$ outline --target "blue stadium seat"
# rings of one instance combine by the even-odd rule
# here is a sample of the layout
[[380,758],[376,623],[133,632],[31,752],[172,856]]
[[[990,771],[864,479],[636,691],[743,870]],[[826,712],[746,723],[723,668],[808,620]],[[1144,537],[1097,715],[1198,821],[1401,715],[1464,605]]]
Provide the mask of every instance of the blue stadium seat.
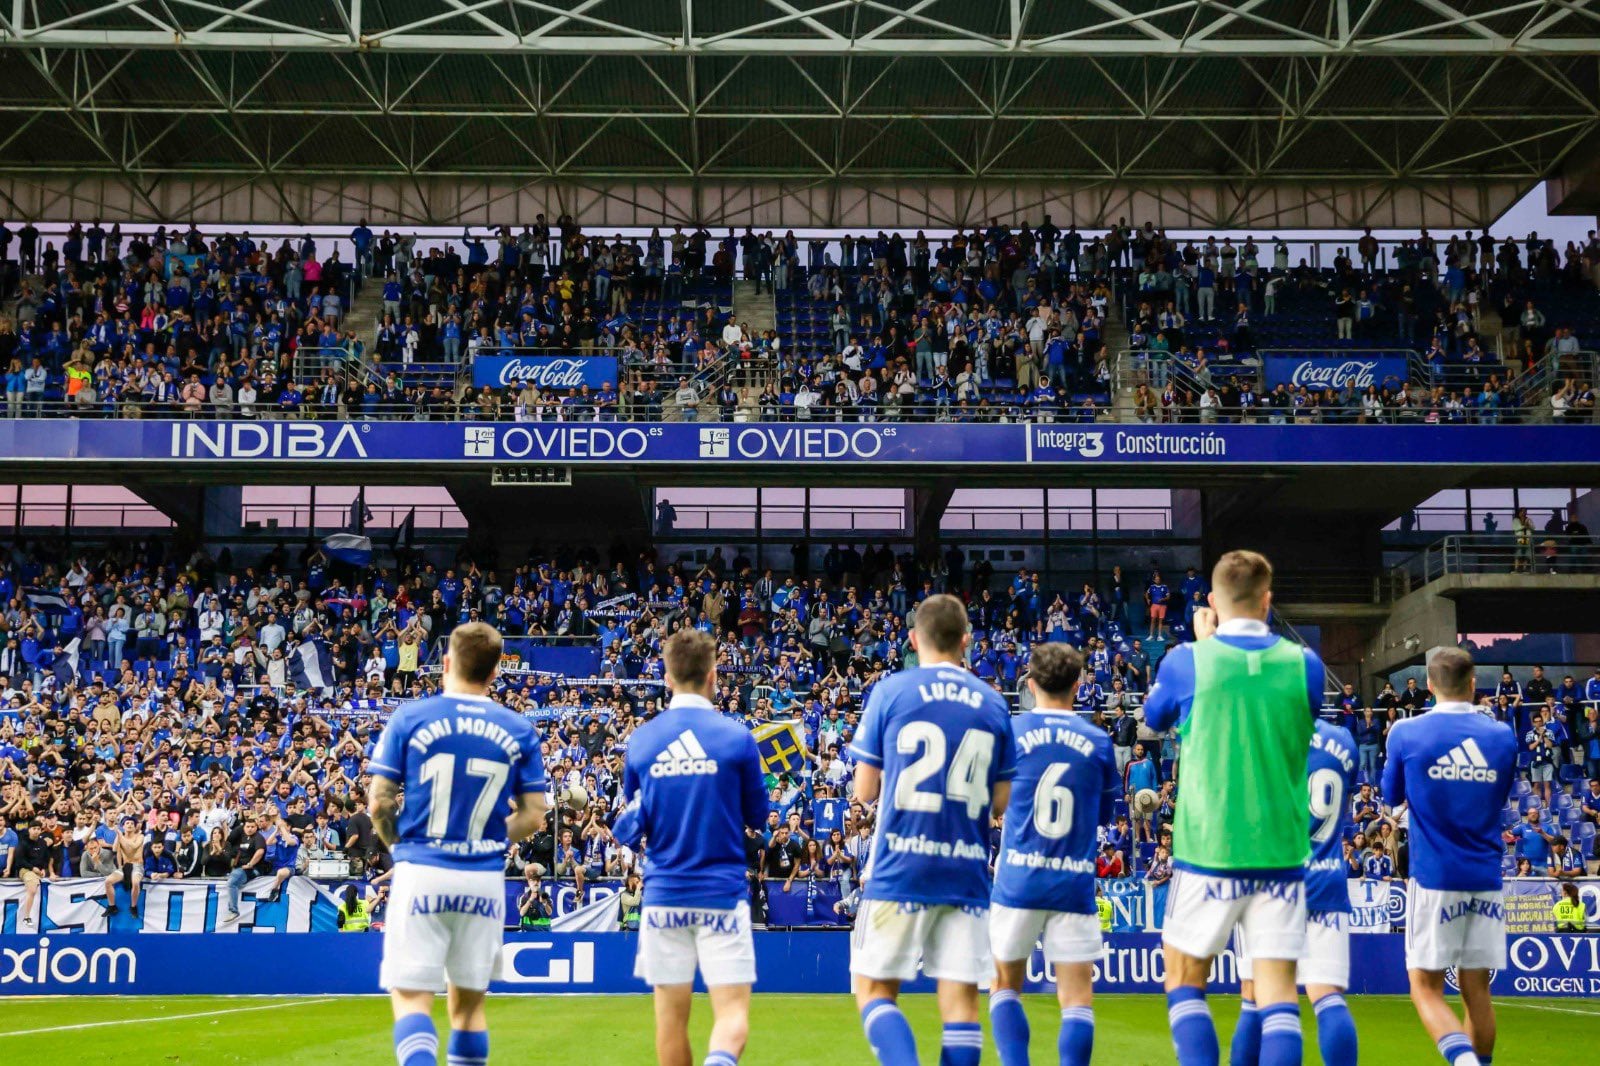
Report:
[[1534,809],[1541,809],[1543,805],[1540,797],[1530,795],[1520,797],[1519,804],[1519,809],[1522,814]]
[[1525,779],[1518,777],[1514,783],[1511,794],[1513,798],[1520,798],[1529,795],[1532,790],[1530,783]]

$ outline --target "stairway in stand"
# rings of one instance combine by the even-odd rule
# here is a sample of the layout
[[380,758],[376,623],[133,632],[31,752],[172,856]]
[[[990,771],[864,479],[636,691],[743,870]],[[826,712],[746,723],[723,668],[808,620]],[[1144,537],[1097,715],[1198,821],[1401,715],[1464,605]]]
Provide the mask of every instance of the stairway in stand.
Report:
[[1113,373],[1111,388],[1111,420],[1120,423],[1130,423],[1134,421],[1134,374],[1118,371],[1131,369],[1118,366],[1119,354],[1128,348],[1128,332],[1126,322],[1118,304],[1114,300],[1102,323],[1102,337],[1110,360]]
[[[776,330],[777,318],[775,297],[771,288],[760,289],[756,282],[748,280],[734,280],[732,294],[732,319],[743,326],[747,339],[755,343],[769,330]],[[774,376],[769,361],[762,360],[738,371],[733,376],[741,401],[739,415],[743,420],[752,421],[759,419],[758,399],[764,385]]]
[[758,338],[768,330],[775,330],[777,322],[775,299],[771,289],[759,290],[756,282],[736,279],[733,283],[732,306],[734,319],[744,325],[747,334],[752,340]]

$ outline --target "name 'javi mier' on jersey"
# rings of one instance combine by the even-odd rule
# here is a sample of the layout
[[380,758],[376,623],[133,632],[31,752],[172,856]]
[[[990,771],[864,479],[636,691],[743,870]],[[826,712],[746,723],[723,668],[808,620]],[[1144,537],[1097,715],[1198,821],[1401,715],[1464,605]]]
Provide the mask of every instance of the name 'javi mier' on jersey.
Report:
[[1071,711],[1035,709],[1012,720],[1018,760],[1011,801],[1006,811],[1002,847],[994,884],[993,902],[1009,908],[1095,914],[1095,884],[1099,826],[1110,824],[1120,781],[1109,736]]

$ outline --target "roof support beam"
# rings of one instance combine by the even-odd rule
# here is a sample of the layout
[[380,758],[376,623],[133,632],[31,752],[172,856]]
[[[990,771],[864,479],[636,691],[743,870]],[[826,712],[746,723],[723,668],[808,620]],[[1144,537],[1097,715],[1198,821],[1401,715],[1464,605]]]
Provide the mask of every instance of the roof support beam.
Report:
[[[1600,35],[1551,37],[1531,31],[1515,38],[1409,32],[1347,40],[1286,28],[1285,36],[1227,37],[1097,37],[1090,35],[1012,41],[945,27],[952,35],[903,35],[855,38],[722,35],[714,38],[668,39],[649,34],[520,36],[508,33],[427,33],[424,28],[502,5],[504,0],[464,5],[410,24],[354,39],[347,35],[290,27],[249,30],[179,30],[158,22],[160,29],[88,28],[79,24],[115,8],[129,6],[130,0],[117,0],[113,6],[69,17],[45,29],[0,24],[0,48],[32,47],[107,49],[350,52],[404,52],[488,54],[516,52],[592,55],[680,55],[693,54],[802,56],[903,55],[962,57],[1040,56],[1145,57],[1228,56],[1405,56],[1590,55],[1600,51]],[[253,13],[196,5],[241,20],[254,20]],[[913,14],[918,5],[896,15],[933,26],[934,20]],[[894,10],[876,0],[862,0],[867,7]]]

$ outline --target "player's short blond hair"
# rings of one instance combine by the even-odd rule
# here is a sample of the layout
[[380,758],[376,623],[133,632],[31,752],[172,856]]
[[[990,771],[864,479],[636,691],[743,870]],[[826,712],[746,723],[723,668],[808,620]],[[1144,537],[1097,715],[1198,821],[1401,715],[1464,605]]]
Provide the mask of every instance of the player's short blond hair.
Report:
[[1458,647],[1443,646],[1434,649],[1428,654],[1426,663],[1429,688],[1441,698],[1457,699],[1470,701],[1473,695],[1474,683],[1474,664],[1470,653]]
[[501,660],[503,649],[502,635],[491,626],[482,622],[470,622],[458,626],[451,632],[448,649],[451,671],[459,681],[472,685],[483,685],[489,682]]
[[697,629],[683,629],[669,638],[664,649],[664,658],[669,682],[675,686],[699,686],[704,683],[716,660],[717,650],[716,644],[711,636]]
[[1215,564],[1212,574],[1213,594],[1232,604],[1246,604],[1255,602],[1271,588],[1273,572],[1270,562],[1261,553],[1245,550],[1235,550],[1224,554]]

